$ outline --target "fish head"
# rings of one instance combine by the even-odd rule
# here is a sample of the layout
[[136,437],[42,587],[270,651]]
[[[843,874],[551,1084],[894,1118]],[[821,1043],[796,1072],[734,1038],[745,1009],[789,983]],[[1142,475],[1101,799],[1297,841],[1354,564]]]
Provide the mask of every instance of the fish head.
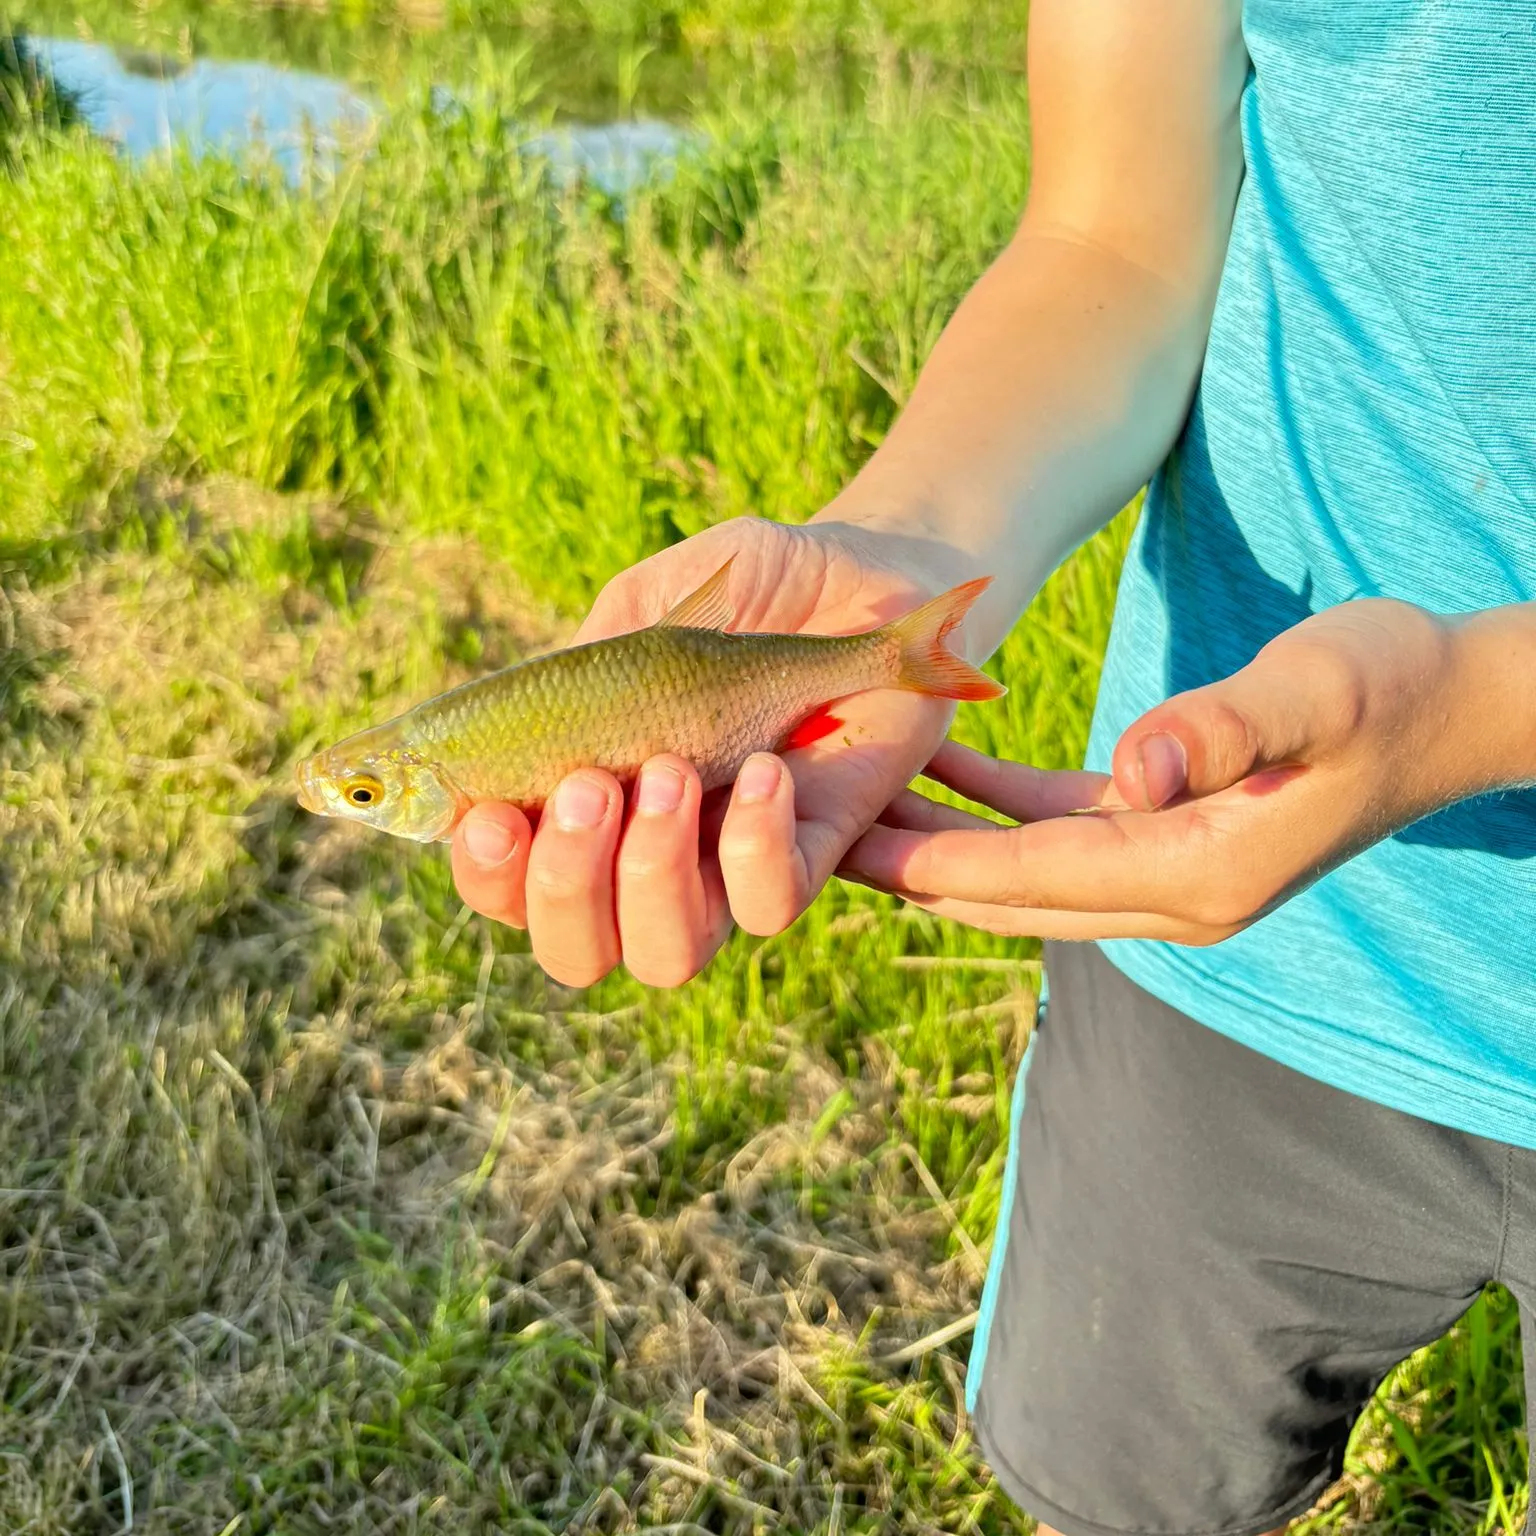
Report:
[[305,759],[297,766],[298,800],[303,808],[317,814],[355,821],[392,835],[423,842],[447,841],[469,802],[440,766],[374,731],[366,731]]

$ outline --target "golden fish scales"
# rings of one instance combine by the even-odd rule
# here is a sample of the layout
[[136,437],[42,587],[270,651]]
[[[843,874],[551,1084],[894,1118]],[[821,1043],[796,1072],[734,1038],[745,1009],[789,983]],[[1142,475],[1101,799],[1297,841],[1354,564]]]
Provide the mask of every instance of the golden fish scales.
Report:
[[490,799],[537,810],[567,774],[582,767],[603,768],[628,784],[648,758],[667,751],[693,761],[706,788],[728,784],[751,753],[808,744],[840,723],[823,706],[854,693],[888,685],[950,698],[992,698],[1004,690],[944,647],[944,639],[988,582],[968,582],[882,627],[854,636],[728,633],[727,565],[653,627],[552,653],[467,683],[313,756],[299,766],[300,800],[309,810],[363,821],[381,830],[422,840],[444,839],[471,804]]

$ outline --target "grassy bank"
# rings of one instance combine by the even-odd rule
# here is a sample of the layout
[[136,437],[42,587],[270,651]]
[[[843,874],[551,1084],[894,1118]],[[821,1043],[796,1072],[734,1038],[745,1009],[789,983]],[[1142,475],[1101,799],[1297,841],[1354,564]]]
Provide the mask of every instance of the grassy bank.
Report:
[[805,81],[838,94],[847,107],[863,92],[872,58],[884,56],[912,69],[956,76],[1023,72],[1026,6],[1019,0],[918,5],[899,0],[828,5],[824,0],[687,0],[657,5],[615,0],[323,0],[251,5],[244,0],[138,0],[126,6],[99,0],[0,0],[0,28],[23,26],[38,36],[83,37],[113,46],[150,69],[185,58],[268,59],[342,78],[391,100],[427,80],[453,84],[483,73],[486,51],[526,60],[525,91],[534,103],[587,122],[641,115],[686,121],[698,108],[730,101],[743,75],[769,78],[791,93]]
[[[460,910],[442,856],[302,817],[288,792],[291,760],[312,744],[467,674],[559,640],[606,575],[667,542],[737,513],[802,518],[829,496],[882,436],[950,309],[1009,231],[1027,178],[1023,105],[1010,79],[942,81],[887,54],[852,116],[831,81],[783,98],[750,74],[707,124],[715,147],[667,186],[614,207],[507,155],[505,134],[530,89],[518,66],[485,66],[481,95],[450,120],[418,103],[394,116],[378,143],[301,191],[218,161],[127,166],[78,135],[35,141],[0,191],[0,1029],[0,1529],[42,1532],[383,1532],[1024,1530],[976,1458],[959,1388],[999,1193],[1007,1090],[1033,1011],[1034,949],[945,926],[863,893],[833,889],[786,939],[740,939],[690,988],[655,996],[618,977],[583,995],[547,983],[519,939]],[[1389,1382],[1317,1524],[1449,1532],[1507,1523],[1525,1504],[1511,1310],[1501,1297]],[[967,737],[1051,765],[1081,756],[1126,528],[1117,524],[1057,577],[1002,653],[1008,699],[961,715]]]
[[390,33],[441,42],[457,33],[506,38],[519,31],[535,33],[545,45],[552,38],[642,42],[660,50],[723,46],[735,50],[767,45],[798,51],[896,46],[953,62],[1000,66],[1022,64],[1028,0],[777,0],[429,0],[301,0],[296,4],[254,7],[239,0],[136,0],[132,6],[112,7],[95,0],[8,0],[0,7],[36,30],[75,30],[82,18],[96,36],[174,50],[183,37],[200,51],[248,53],[265,45],[280,47],[300,62],[312,62],[329,50],[378,50]]

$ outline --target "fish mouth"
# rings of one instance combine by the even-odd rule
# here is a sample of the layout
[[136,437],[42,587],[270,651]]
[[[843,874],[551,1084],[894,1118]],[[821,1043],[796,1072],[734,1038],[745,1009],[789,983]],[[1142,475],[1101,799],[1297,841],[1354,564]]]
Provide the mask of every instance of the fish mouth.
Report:
[[324,814],[324,803],[318,787],[315,782],[316,759],[312,757],[300,763],[296,768],[297,792],[297,799],[300,806],[311,813]]

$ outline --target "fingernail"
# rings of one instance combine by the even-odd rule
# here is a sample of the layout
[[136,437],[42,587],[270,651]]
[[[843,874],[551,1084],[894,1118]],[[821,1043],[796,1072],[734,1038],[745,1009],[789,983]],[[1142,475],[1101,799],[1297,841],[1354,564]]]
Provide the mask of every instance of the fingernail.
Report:
[[556,821],[562,830],[571,831],[587,830],[597,826],[602,820],[608,808],[608,796],[603,787],[590,778],[577,776],[563,781],[557,790],[553,807]]
[[682,776],[674,769],[665,765],[648,765],[642,769],[636,794],[636,807],[639,812],[648,815],[663,815],[676,811],[683,799],[684,783]]
[[779,761],[770,755],[759,754],[747,759],[737,778],[736,798],[743,803],[761,802],[771,798],[778,788],[782,770]]
[[471,816],[466,820],[463,835],[464,847],[471,861],[480,869],[493,869],[509,860],[515,846],[515,840],[511,830],[489,816]]
[[1154,808],[1162,806],[1182,789],[1187,782],[1188,766],[1185,750],[1179,739],[1167,733],[1157,733],[1143,741],[1139,750],[1142,779],[1149,804]]

